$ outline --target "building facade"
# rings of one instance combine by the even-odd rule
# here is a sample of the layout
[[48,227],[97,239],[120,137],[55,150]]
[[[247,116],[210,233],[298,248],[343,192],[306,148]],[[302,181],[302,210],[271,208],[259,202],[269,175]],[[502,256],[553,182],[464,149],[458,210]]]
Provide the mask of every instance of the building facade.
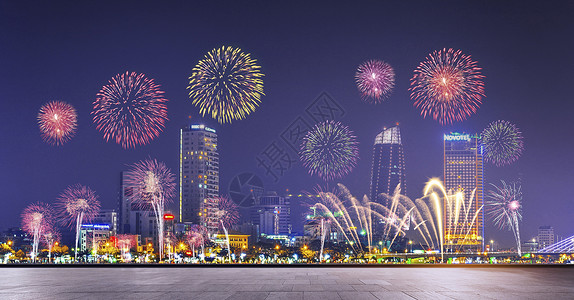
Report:
[[551,226],[540,226],[538,230],[537,240],[538,242],[538,248],[541,249],[545,248],[555,243],[555,239],[554,228]]
[[290,235],[292,231],[291,218],[290,197],[284,197],[280,196],[275,192],[267,192],[264,196],[260,196],[255,200],[255,204],[252,209],[252,223],[258,226],[260,234],[271,235]]
[[379,195],[382,193],[392,195],[397,187],[400,186],[400,193],[406,196],[405,160],[404,153],[399,126],[397,125],[390,128],[386,128],[376,136],[373,148],[373,155],[371,175],[370,194],[371,201],[390,207],[389,199]]
[[201,221],[198,223],[206,228],[209,235],[210,236],[218,232],[219,228],[219,220],[220,216],[217,214],[219,202],[219,198],[207,198],[200,201],[199,220]]
[[444,134],[444,185],[447,192],[443,200],[444,240],[445,249],[458,250],[484,251],[484,230],[483,185],[483,155],[478,136],[462,133]]
[[205,199],[214,198],[219,195],[219,156],[217,150],[217,135],[214,129],[201,125],[192,125],[184,127],[180,131],[180,138],[179,193],[179,222],[191,222],[196,224],[200,224],[200,214],[201,205]]

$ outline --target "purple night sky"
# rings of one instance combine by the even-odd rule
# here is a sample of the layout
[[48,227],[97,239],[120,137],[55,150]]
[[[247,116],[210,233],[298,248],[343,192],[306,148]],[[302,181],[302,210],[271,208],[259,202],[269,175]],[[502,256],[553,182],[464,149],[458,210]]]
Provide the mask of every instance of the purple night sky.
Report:
[[[227,192],[230,180],[241,172],[252,172],[264,179],[266,190],[312,191],[321,179],[309,176],[298,161],[276,182],[257,165],[256,157],[288,128],[322,92],[327,92],[346,112],[339,120],[354,131],[360,144],[359,164],[342,182],[357,197],[368,194],[373,140],[382,127],[400,123],[406,157],[408,197],[421,198],[424,184],[429,178],[442,176],[443,153],[442,144],[443,133],[454,131],[479,132],[492,121],[503,119],[515,123],[524,134],[525,152],[517,162],[507,167],[485,166],[485,183],[522,180],[524,197],[521,230],[523,240],[532,238],[540,225],[553,225],[557,235],[566,237],[574,234],[574,207],[570,184],[574,182],[572,97],[574,54],[574,3],[566,1],[535,2],[523,1],[395,1],[391,3],[350,1],[346,4],[264,1],[241,4],[234,1],[155,1],[0,1],[0,205],[0,230],[20,225],[20,215],[25,206],[36,201],[52,203],[68,185],[80,183],[97,190],[103,208],[117,208],[120,174],[128,165],[149,157],[164,161],[175,174],[178,170],[179,128],[190,123],[202,123],[216,129],[219,137],[221,191]],[[222,125],[209,118],[202,119],[187,94],[188,77],[195,64],[209,51],[222,45],[238,47],[252,55],[262,67],[265,95],[259,108],[244,120]],[[115,75],[127,71],[144,73],[160,84],[168,100],[168,125],[151,144],[126,151],[114,142],[106,142],[93,123],[90,114],[97,92]],[[431,119],[423,119],[410,98],[408,90],[413,71],[431,51],[454,47],[471,56],[483,70],[486,96],[478,112],[465,121],[443,126]],[[52,146],[42,141],[36,119],[40,106],[50,100],[61,100],[73,104],[78,112],[78,128],[75,138],[62,146]],[[396,85],[389,99],[377,106],[362,102],[354,80],[357,66],[368,59],[381,59],[392,65],[396,73]],[[486,238],[500,241],[504,247],[514,244],[512,233],[496,229],[487,220]],[[294,230],[302,230],[295,214]]]

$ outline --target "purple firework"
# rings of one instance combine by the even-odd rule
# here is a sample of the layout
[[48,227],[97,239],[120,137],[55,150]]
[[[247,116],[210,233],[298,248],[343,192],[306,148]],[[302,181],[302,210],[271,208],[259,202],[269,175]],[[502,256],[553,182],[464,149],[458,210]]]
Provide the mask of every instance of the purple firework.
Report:
[[395,83],[395,74],[393,68],[385,62],[380,60],[369,60],[359,66],[355,75],[355,79],[358,89],[362,96],[363,101],[373,104],[376,104],[381,102],[390,96]]

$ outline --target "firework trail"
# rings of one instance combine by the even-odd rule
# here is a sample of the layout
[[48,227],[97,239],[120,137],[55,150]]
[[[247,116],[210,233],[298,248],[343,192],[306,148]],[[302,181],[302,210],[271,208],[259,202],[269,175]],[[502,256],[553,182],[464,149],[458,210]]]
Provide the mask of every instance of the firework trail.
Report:
[[53,226],[53,216],[54,214],[52,209],[49,205],[42,203],[38,202],[30,205],[25,208],[22,214],[22,227],[27,233],[33,237],[33,246],[31,256],[34,263],[38,254],[38,246],[42,236],[47,232],[50,231]]
[[100,203],[97,199],[98,197],[93,190],[88,187],[78,184],[76,184],[65,189],[59,197],[57,203],[62,219],[71,227],[75,225],[76,234],[75,249],[75,259],[77,259],[78,245],[79,238],[82,222],[86,221],[87,222],[91,221],[99,211],[100,207]]
[[519,227],[519,221],[522,220],[521,209],[522,195],[521,186],[514,183],[508,184],[504,181],[501,181],[502,185],[498,186],[491,184],[492,189],[487,191],[487,199],[488,214],[493,220],[495,225],[501,229],[505,228],[513,232],[517,246],[518,254],[521,255],[521,247]]
[[97,129],[104,133],[105,141],[114,140],[125,149],[133,148],[137,145],[144,145],[149,143],[161,133],[167,121],[167,101],[159,85],[155,83],[153,79],[148,78],[143,74],[125,72],[127,73],[115,75],[99,92],[96,99],[93,103],[94,107],[91,113]]
[[517,160],[521,156],[524,146],[522,134],[515,125],[507,121],[502,120],[498,120],[489,124],[487,128],[484,129],[481,135],[481,140],[483,147],[484,155],[484,159],[489,162],[494,164],[498,167],[511,164]]
[[242,52],[240,48],[226,47],[211,50],[192,70],[192,74],[189,78],[189,96],[192,100],[192,104],[199,108],[202,116],[209,115],[220,123],[230,123],[234,120],[239,120],[243,119],[256,109],[264,95],[261,67],[256,64],[256,60],[251,58],[250,54]]
[[390,96],[395,83],[395,74],[393,69],[390,65],[383,61],[377,60],[369,60],[359,66],[355,75],[355,81],[364,101],[372,104],[376,104],[381,102]]
[[216,218],[219,219],[220,227],[225,232],[228,254],[228,259],[230,259],[230,250],[229,237],[227,228],[228,228],[236,224],[239,220],[239,214],[238,205],[234,202],[228,197],[224,196],[213,198],[208,201],[217,202],[216,209],[214,213]]
[[358,142],[352,131],[347,127],[338,122],[329,120],[318,124],[304,136],[299,154],[305,168],[307,168],[312,176],[316,174],[325,181],[329,181],[340,178],[346,175],[356,166],[358,158]]
[[185,238],[185,240],[191,249],[192,247],[193,254],[195,257],[195,249],[198,249],[200,246],[203,254],[204,252],[205,241],[206,241],[208,237],[208,234],[207,229],[203,226],[199,225],[195,225],[191,227],[191,229],[186,233]]
[[61,239],[61,235],[59,231],[56,230],[54,226],[50,226],[44,231],[43,235],[44,239],[43,241],[44,243],[48,248],[49,252],[48,253],[48,263],[52,262],[51,261],[51,255],[54,244]]
[[43,105],[40,109],[38,116],[38,121],[42,139],[46,142],[53,145],[62,145],[70,140],[75,134],[77,126],[77,113],[73,106],[65,102],[59,101],[52,101]]
[[121,252],[121,256],[124,262],[128,262],[131,261],[130,249],[138,244],[137,243],[136,238],[138,238],[134,235],[126,234],[118,234],[117,237],[117,243],[118,244],[115,246],[119,248]]
[[143,209],[152,209],[157,222],[159,253],[160,261],[163,257],[164,245],[164,218],[163,220],[165,206],[167,202],[171,201],[175,194],[175,177],[164,163],[149,159],[133,164],[128,173],[126,182],[127,186],[134,187],[134,192],[131,201]]
[[414,105],[421,110],[421,115],[425,117],[430,116],[441,124],[450,124],[454,121],[463,121],[472,114],[476,112],[482,102],[482,97],[485,97],[484,90],[483,76],[476,62],[471,60],[471,56],[463,54],[460,50],[445,49],[432,52],[415,70],[411,82],[411,97],[414,101]]

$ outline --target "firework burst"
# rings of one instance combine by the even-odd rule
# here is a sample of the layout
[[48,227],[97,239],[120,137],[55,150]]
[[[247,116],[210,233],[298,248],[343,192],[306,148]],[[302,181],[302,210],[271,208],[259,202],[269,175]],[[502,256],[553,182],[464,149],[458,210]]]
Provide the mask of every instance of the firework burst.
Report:
[[364,101],[372,104],[376,104],[381,102],[389,96],[395,84],[395,74],[393,69],[390,65],[383,61],[377,60],[370,60],[365,62],[358,67],[355,77],[356,83]]
[[487,192],[487,205],[488,209],[487,212],[490,217],[492,217],[494,224],[501,229],[505,228],[513,232],[517,245],[518,252],[520,255],[521,251],[519,225],[519,221],[522,220],[521,210],[522,206],[522,195],[521,186],[514,183],[508,184],[501,180],[502,186],[497,186],[491,183],[492,189]]
[[225,196],[221,196],[214,198],[210,199],[210,201],[215,202],[216,211],[215,214],[217,218],[220,222],[220,228],[225,227],[223,228],[228,228],[236,224],[239,220],[239,214],[238,205],[229,198]]
[[125,72],[127,73],[117,75],[110,80],[108,85],[103,86],[93,104],[94,106],[92,113],[94,122],[98,130],[104,133],[105,141],[113,140],[124,148],[133,148],[137,145],[144,145],[149,143],[161,133],[167,121],[167,101],[159,85],[155,83],[153,79],[148,78],[143,74]]
[[42,138],[44,141],[53,145],[62,145],[70,140],[75,134],[77,126],[77,113],[73,106],[65,102],[59,101],[51,101],[42,106],[37,117]]
[[38,246],[42,236],[47,232],[50,231],[53,226],[53,212],[50,206],[46,204],[38,202],[30,205],[25,208],[22,214],[22,226],[24,230],[33,237],[33,246],[31,255],[34,262],[38,254]]
[[498,166],[507,165],[513,163],[521,156],[523,149],[523,138],[521,133],[515,125],[507,121],[501,120],[490,123],[488,127],[484,129],[481,135],[481,139],[483,147],[485,160]]
[[77,259],[77,253],[79,237],[82,222],[88,222],[92,220],[99,211],[100,207],[100,203],[97,199],[98,197],[94,191],[88,187],[78,184],[70,186],[58,197],[58,207],[63,221],[64,219],[68,226],[73,227],[75,222],[76,237],[75,250],[75,259]]
[[444,49],[432,53],[415,69],[410,88],[411,94],[415,107],[420,108],[422,117],[431,116],[441,124],[449,124],[455,121],[462,121],[468,118],[471,114],[475,113],[482,102],[482,98],[485,97],[484,90],[483,76],[476,62],[471,60],[471,56],[463,54],[460,50]]
[[251,58],[250,54],[242,52],[240,48],[222,47],[211,51],[193,68],[188,87],[192,104],[199,108],[202,116],[209,115],[220,123],[230,123],[234,120],[241,120],[254,111],[261,101],[261,96],[264,96],[261,67],[256,64],[256,60]]
[[338,122],[329,120],[318,124],[306,134],[302,142],[300,152],[300,156],[304,166],[308,169],[311,175],[317,174],[321,178],[326,181],[330,181],[336,179],[341,178],[347,174],[356,166],[358,158],[358,143],[352,131],[347,127]]
[[175,193],[175,177],[165,164],[154,159],[150,160],[140,161],[132,166],[127,176],[126,185],[134,188],[134,192],[131,201],[137,205],[144,209],[152,209],[158,225],[158,233],[159,251],[160,259],[163,259],[164,241],[164,214],[165,204],[171,200]]

